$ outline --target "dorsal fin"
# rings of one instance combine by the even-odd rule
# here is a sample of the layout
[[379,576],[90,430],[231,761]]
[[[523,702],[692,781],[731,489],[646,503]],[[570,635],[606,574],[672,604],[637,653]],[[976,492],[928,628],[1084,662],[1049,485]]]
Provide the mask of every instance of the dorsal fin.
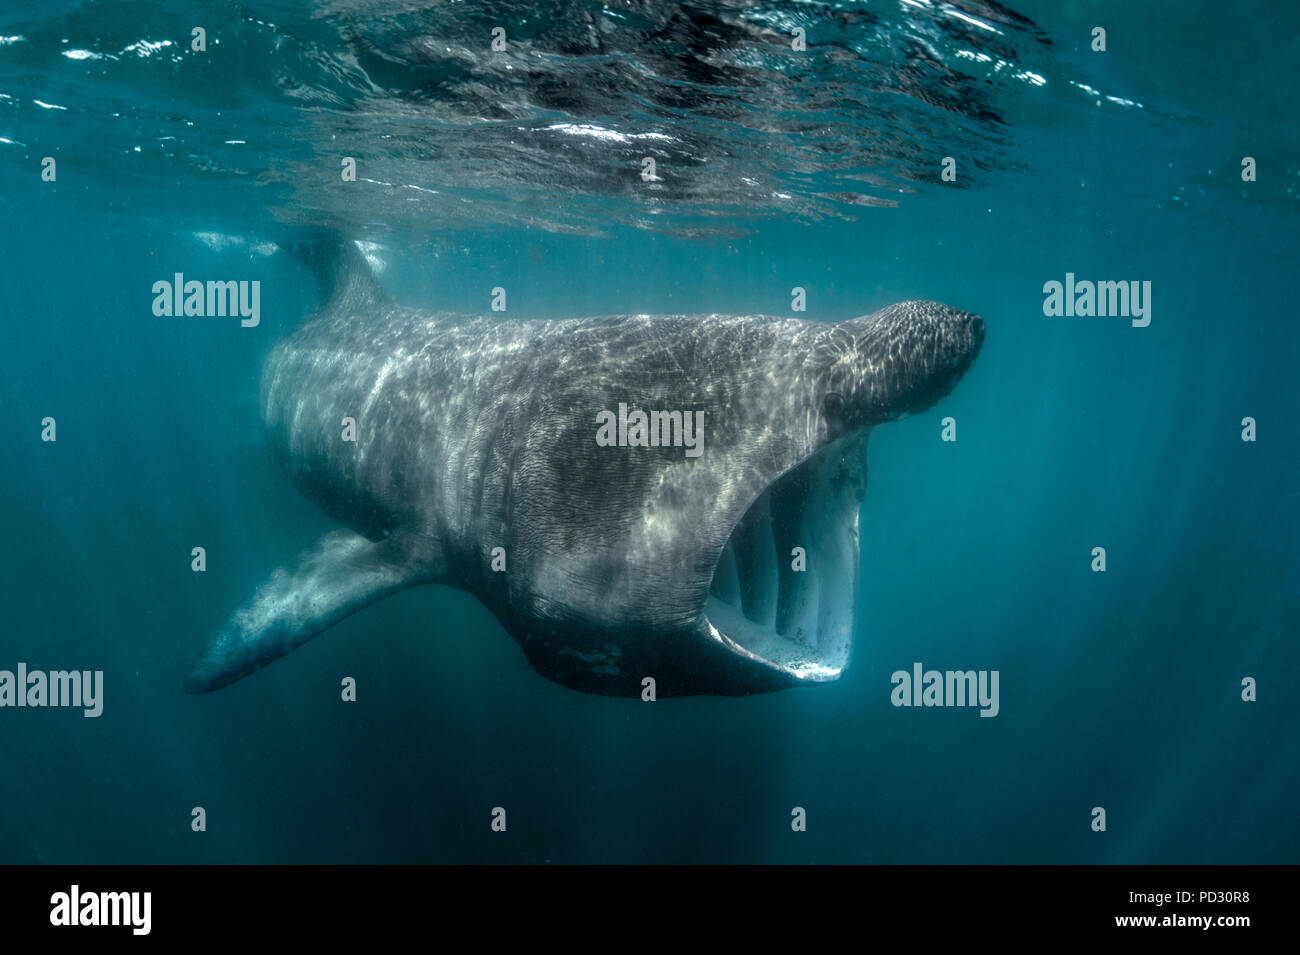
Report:
[[280,244],[285,251],[302,263],[313,273],[319,286],[322,312],[344,309],[350,310],[388,299],[373,271],[355,242],[334,231],[321,227],[312,227],[302,229]]

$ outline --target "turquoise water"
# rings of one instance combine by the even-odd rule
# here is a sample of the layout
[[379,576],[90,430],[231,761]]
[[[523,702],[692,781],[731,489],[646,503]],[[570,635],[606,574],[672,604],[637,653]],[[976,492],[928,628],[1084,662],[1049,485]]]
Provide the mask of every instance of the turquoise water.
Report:
[[[17,4],[0,15],[4,445],[1,668],[102,669],[105,711],[0,708],[0,862],[1296,862],[1300,606],[1296,367],[1297,17],[1285,3],[1241,13],[1201,4],[923,3],[830,5],[479,4],[412,12],[407,4]],[[789,312],[792,287],[808,289],[808,318],[833,322],[917,297],[980,313],[989,328],[981,356],[948,400],[871,436],[854,664],[836,684],[739,699],[619,700],[579,694],[541,679],[488,611],[457,590],[418,587],[373,605],[250,679],[201,698],[180,692],[189,661],[265,575],[337,525],[292,487],[262,446],[257,385],[264,355],[317,307],[312,278],[273,244],[302,223],[326,225],[367,243],[394,298],[430,309],[487,314],[493,287],[507,288],[511,319],[633,312]],[[261,281],[261,320],[155,317],[151,286],[174,275]],[[891,706],[892,672],[925,668],[999,670],[1000,712]],[[1045,316],[1043,284],[1077,278],[1151,282],[1151,320]],[[804,27],[810,49],[798,60],[785,38]],[[357,679],[358,702],[339,702],[341,676]],[[191,547],[207,548],[207,572],[190,572]],[[508,832],[489,829],[494,806],[508,809]],[[656,157],[660,182],[640,178],[644,156]],[[1107,51],[1089,49],[1096,25],[1107,27]],[[492,26],[506,29],[507,50],[491,52]],[[207,832],[190,830],[194,806],[207,810]],[[807,809],[807,832],[791,831],[794,806]],[[956,159],[957,181],[940,180],[942,157]],[[357,159],[357,181],[342,181],[341,158]],[[207,50],[189,49],[195,25],[206,28]],[[1244,156],[1257,160],[1257,181],[1241,181]],[[40,440],[45,417],[57,420],[57,442]],[[1256,419],[1257,441],[1242,441],[1242,418]],[[939,440],[949,415],[958,440]]]

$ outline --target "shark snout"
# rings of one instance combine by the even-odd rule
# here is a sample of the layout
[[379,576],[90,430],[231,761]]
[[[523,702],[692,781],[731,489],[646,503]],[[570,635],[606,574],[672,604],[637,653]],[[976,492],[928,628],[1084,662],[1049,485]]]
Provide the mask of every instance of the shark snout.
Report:
[[982,346],[986,332],[984,320],[978,315],[933,302],[916,302],[903,304],[915,307],[915,317],[903,323],[899,341],[912,343],[914,361],[903,363],[902,373],[899,377],[901,403],[906,414],[925,410],[949,394],[972,365]]
[[935,366],[947,364],[954,366],[973,361],[985,338],[985,325],[981,316],[934,302],[917,301],[902,303],[891,308],[899,310],[892,320],[900,341],[913,339],[921,349],[930,348]]
[[958,326],[952,336],[953,340],[950,350],[952,354],[951,361],[959,377],[970,367],[982,346],[985,336],[985,323],[981,317],[972,313],[960,312],[950,320]]
[[980,316],[969,313],[964,313],[972,346],[969,353],[971,360],[977,354],[983,343],[985,335],[985,323]]
[[901,302],[864,317],[843,323],[852,334],[850,369],[845,369],[841,358],[840,373],[846,371],[854,381],[851,413],[856,422],[870,425],[926,410],[950,393],[978,355],[986,335],[985,323],[980,316],[939,303],[920,300]]

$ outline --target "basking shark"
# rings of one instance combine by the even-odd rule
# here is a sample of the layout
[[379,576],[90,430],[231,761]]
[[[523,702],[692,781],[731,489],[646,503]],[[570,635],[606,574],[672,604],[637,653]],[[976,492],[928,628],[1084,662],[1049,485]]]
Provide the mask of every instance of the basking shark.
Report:
[[185,681],[186,691],[200,694],[240,680],[368,605],[411,585],[440,584],[462,588],[491,609],[541,675],[580,691],[638,697],[648,676],[659,695],[741,695],[833,680],[848,666],[855,620],[859,552],[858,515],[866,484],[866,440],[873,427],[928,408],[951,391],[977,355],[985,334],[981,318],[935,302],[909,301],[838,323],[753,315],[630,315],[530,322],[437,314],[395,304],[385,295],[356,244],[326,233],[285,245],[312,268],[322,287],[322,311],[275,347],[263,367],[261,402],[270,445],[297,484],[350,529],[333,531],[262,584],[200,653]]

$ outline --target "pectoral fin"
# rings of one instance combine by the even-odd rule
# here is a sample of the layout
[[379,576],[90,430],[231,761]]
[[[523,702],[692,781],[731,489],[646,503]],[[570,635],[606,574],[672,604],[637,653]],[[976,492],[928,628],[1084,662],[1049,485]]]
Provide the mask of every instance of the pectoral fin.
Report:
[[339,530],[326,535],[315,546],[300,556],[295,567],[279,569],[239,608],[196,660],[185,679],[184,688],[189,693],[205,693],[235,682],[291,651],[347,616],[395,592],[433,579],[426,562],[412,559],[412,550],[400,539],[392,537],[376,542],[350,531]]

